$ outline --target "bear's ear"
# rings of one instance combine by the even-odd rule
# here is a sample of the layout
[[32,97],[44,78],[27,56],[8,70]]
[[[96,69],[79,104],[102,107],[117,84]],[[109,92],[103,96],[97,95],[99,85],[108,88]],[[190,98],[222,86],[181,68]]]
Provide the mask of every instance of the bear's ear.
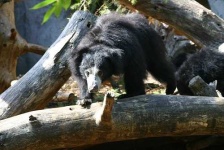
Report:
[[124,59],[124,53],[122,49],[118,49],[110,48],[108,51],[110,61],[112,62],[115,70],[115,72],[120,73],[118,72],[122,72],[124,65],[123,67],[124,63],[123,61]]

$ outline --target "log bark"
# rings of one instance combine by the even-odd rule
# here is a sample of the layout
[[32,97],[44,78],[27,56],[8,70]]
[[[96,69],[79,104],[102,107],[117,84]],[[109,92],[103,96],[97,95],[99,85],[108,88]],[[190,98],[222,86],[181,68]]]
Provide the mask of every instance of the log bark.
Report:
[[89,30],[91,26],[94,22],[96,17],[92,14],[85,12],[79,11],[74,14],[65,28],[61,34],[55,42],[51,46],[43,56],[39,62],[26,74],[12,86],[0,95],[0,119],[8,118],[9,117],[33,110],[44,108],[56,93],[59,89],[66,81],[70,76],[70,72],[67,66],[68,53],[68,49],[71,49],[71,47],[75,47],[83,35]]
[[6,119],[0,121],[0,149],[4,150],[9,149],[25,150],[66,148],[77,147],[87,145],[97,144],[107,142],[118,141],[151,137],[180,136],[205,135],[224,135],[224,129],[223,125],[224,119],[224,99],[213,97],[197,97],[154,95],[149,95],[139,96],[121,100],[114,103],[114,98],[107,94],[103,103],[93,103],[89,109],[83,108],[80,106],[71,106],[59,108],[41,110],[27,113],[16,116]]
[[11,81],[16,79],[16,74],[17,58],[21,55],[27,52],[35,52],[39,54],[43,54],[45,52],[46,48],[34,44],[30,44],[25,41],[19,34],[16,29],[15,25],[14,12],[14,0],[3,0],[1,1],[0,2],[0,86],[0,93],[4,92],[9,86],[10,88],[10,83]]
[[132,4],[130,0],[118,0],[120,4],[121,4],[132,10],[137,10],[145,15],[153,17],[157,19],[170,25],[187,36],[191,40],[195,42],[198,46],[205,47],[205,46],[217,50],[219,45],[224,42],[224,20],[219,17],[209,10],[201,5],[197,2],[193,0],[136,0],[136,3]]

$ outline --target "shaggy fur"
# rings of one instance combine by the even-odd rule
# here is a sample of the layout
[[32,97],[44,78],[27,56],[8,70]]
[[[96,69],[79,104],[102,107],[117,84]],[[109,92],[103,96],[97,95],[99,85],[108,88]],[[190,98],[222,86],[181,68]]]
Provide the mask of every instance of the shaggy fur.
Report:
[[173,64],[167,59],[165,47],[161,38],[148,24],[148,20],[141,15],[136,13],[124,15],[113,13],[99,17],[95,25],[87,35],[82,39],[77,48],[72,51],[70,61],[69,59],[69,64],[72,73],[80,88],[80,99],[92,99],[92,93],[88,91],[87,76],[85,71],[89,68],[96,67],[100,72],[100,78],[102,82],[108,79],[113,75],[118,75],[123,74],[125,86],[126,94],[121,97],[122,98],[145,94],[144,81],[147,75],[147,71],[151,73],[157,80],[167,85],[166,94],[173,94],[176,87],[176,83],[175,78]]
[[213,82],[214,80],[218,80],[217,88],[223,95],[223,88],[222,84],[224,79],[224,54],[219,52],[212,51],[208,49],[202,49],[201,51],[194,54],[185,61],[181,66],[176,73],[177,85],[178,90],[181,95],[193,95],[193,94],[188,87],[189,81],[194,77],[198,75],[207,83]]

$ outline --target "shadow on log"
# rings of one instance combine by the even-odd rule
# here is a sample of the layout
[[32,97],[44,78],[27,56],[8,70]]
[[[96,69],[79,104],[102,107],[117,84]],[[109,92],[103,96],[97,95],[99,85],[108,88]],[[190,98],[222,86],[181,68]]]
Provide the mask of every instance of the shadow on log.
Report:
[[19,150],[30,149],[52,149],[78,147],[86,145],[90,145],[108,142],[119,141],[134,139],[153,137],[180,136],[205,135],[224,135],[223,117],[224,113],[224,99],[213,97],[194,97],[178,96],[156,95],[144,95],[121,100],[115,102],[114,106],[112,105],[114,100],[110,95],[106,95],[103,103],[93,103],[89,109],[83,108],[80,106],[71,106],[60,108],[40,110],[23,114],[0,121],[0,149],[15,149]]

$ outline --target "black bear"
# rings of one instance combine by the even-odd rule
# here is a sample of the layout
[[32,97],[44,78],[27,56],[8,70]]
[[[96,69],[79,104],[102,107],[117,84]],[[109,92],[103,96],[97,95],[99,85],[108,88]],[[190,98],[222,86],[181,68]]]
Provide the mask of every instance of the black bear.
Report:
[[123,75],[126,93],[118,98],[132,97],[138,95],[145,94],[144,81],[147,75],[147,71],[151,73],[157,80],[167,85],[166,94],[173,94],[176,87],[176,83],[173,64],[168,59],[166,55],[166,50],[163,42],[161,38],[150,26],[147,19],[142,15],[135,13],[125,15],[114,13],[109,13],[111,14],[104,15],[98,18],[94,26],[83,38],[75,49],[71,53],[71,57],[69,60],[69,64],[71,72],[77,82],[80,89],[80,97],[82,101],[81,103],[85,104],[92,101],[93,95],[100,87],[101,83],[109,79],[113,75]]
[[196,53],[191,55],[180,67],[177,71],[176,73],[177,87],[178,90],[181,95],[194,95],[188,87],[189,81],[194,77],[198,75],[207,83],[214,82],[212,81],[217,80],[217,88],[222,94],[223,96],[224,92],[223,82],[224,80],[224,54],[217,51],[213,51],[206,48],[203,49]]

